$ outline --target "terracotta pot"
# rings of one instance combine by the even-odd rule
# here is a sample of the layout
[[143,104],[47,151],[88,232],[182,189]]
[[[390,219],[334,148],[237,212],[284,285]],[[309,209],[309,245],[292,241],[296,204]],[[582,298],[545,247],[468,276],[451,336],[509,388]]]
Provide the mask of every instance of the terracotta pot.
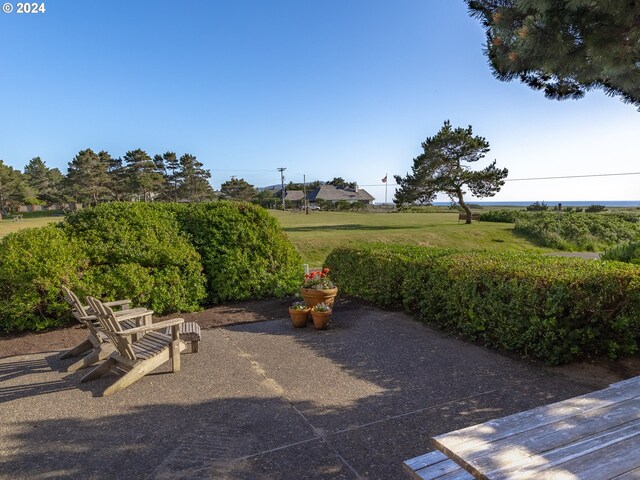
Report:
[[323,302],[330,307],[334,307],[333,306],[336,295],[337,297],[338,289],[339,288],[335,287],[331,289],[324,289],[320,290],[312,289],[301,288],[300,292],[304,300],[306,305],[311,308],[317,304]]
[[309,309],[303,310],[298,310],[289,308],[290,315],[293,326],[297,328],[302,328],[306,327],[308,319],[308,315],[310,311]]
[[328,325],[331,318],[332,311],[321,312],[313,311],[312,309],[311,313],[314,327],[317,330],[321,330],[326,329]]

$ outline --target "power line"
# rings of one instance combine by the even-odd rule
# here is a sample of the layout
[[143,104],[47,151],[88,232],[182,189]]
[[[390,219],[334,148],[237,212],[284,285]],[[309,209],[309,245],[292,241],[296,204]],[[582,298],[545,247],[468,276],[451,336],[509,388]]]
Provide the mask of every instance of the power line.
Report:
[[559,176],[541,177],[520,178],[510,179],[505,179],[505,181],[519,181],[542,180],[564,179],[577,178],[604,177],[611,176],[619,176],[636,175],[640,175],[640,172],[627,172],[623,173],[612,173],[598,174],[576,175]]

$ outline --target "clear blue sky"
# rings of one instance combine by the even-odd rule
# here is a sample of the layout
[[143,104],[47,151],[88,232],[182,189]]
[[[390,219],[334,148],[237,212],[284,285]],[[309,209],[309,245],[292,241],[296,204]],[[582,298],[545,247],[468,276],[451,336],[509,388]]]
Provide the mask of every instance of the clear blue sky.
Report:
[[[597,91],[578,101],[555,102],[517,82],[503,83],[493,78],[482,52],[484,34],[478,22],[468,16],[463,0],[325,0],[320,2],[243,0],[203,1],[48,0],[43,15],[0,14],[0,159],[20,170],[35,155],[66,172],[67,164],[80,149],[108,150],[114,157],[139,147],[152,155],[170,150],[196,155],[212,172],[215,189],[234,174],[257,186],[279,183],[278,167],[286,167],[286,180],[327,180],[337,175],[361,184],[382,202],[385,188],[380,186],[383,175],[406,174],[426,137],[435,134],[447,118],[456,126],[473,125],[474,133],[487,137],[492,149],[488,158],[509,169],[511,178],[640,171],[638,157],[639,111]],[[640,176],[591,179],[509,182],[495,200],[640,200]]]

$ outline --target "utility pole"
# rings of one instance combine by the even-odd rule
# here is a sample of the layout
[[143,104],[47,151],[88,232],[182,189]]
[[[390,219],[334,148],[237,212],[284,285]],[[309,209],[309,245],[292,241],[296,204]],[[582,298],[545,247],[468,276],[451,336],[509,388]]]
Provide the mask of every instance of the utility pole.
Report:
[[303,174],[303,205],[305,213],[306,214],[308,215],[309,213],[307,198],[306,189],[306,174]]
[[284,172],[286,169],[286,167],[280,167],[277,169],[281,174],[281,187],[282,207],[283,212],[285,209],[285,199],[284,178]]

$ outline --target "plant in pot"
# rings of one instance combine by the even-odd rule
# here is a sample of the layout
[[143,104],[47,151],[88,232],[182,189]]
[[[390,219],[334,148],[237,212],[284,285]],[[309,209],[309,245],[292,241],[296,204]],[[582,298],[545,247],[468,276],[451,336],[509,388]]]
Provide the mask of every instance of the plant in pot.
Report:
[[292,304],[289,308],[289,312],[293,326],[297,328],[301,328],[306,327],[307,322],[310,309],[303,301],[299,301]]
[[314,326],[315,329],[320,330],[326,329],[331,319],[332,310],[330,306],[323,302],[317,304],[311,309],[311,313]]
[[338,290],[329,277],[330,269],[325,267],[322,271],[315,271],[305,275],[303,286],[301,288],[301,294],[307,306],[312,308],[319,303],[324,303],[332,309]]

